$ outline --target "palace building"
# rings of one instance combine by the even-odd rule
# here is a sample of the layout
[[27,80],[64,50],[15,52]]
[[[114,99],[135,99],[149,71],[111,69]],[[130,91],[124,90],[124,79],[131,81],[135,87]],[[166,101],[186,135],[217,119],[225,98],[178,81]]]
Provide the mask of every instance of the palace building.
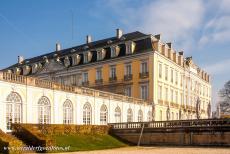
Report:
[[192,57],[184,57],[183,51],[177,52],[172,48],[172,43],[164,43],[161,39],[161,35],[148,35],[137,31],[125,34],[120,29],[116,29],[116,36],[98,41],[93,41],[91,36],[86,36],[86,43],[81,45],[62,50],[60,43],[56,44],[56,50],[47,54],[27,59],[25,59],[21,56],[17,57],[19,62],[5,69],[8,73],[13,73],[17,75],[23,75],[57,82],[64,85],[93,88],[99,90],[141,99],[145,100],[152,104],[153,120],[172,120],[183,119],[206,118],[210,117],[211,109],[211,88],[210,77],[207,73],[194,63]]

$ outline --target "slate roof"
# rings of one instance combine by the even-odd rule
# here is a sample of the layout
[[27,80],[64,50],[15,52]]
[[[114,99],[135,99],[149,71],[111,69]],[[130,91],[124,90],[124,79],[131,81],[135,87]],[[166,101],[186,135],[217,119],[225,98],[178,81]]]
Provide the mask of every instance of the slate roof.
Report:
[[[75,53],[82,54],[82,52],[87,51],[96,51],[97,48],[104,48],[106,51],[106,55],[104,59],[104,60],[108,59],[112,59],[110,57],[110,50],[109,46],[113,45],[114,44],[119,44],[120,50],[118,57],[125,56],[126,56],[125,51],[125,46],[124,42],[131,40],[133,40],[136,44],[135,50],[134,53],[136,53],[135,51],[138,51],[138,53],[147,51],[148,50],[152,50],[152,44],[151,39],[148,34],[144,34],[138,31],[137,31],[125,34],[122,35],[122,38],[118,39],[117,37],[112,37],[101,40],[96,41],[86,44],[84,44],[77,46],[65,49],[63,49],[59,51],[55,51],[45,54],[31,58],[25,59],[21,65],[17,63],[3,70],[6,70],[11,69],[16,67],[20,67],[26,64],[27,65],[33,64],[35,63],[44,61],[43,57],[45,56],[49,59],[53,59],[54,58],[54,54],[58,54],[59,57],[62,62],[64,59],[63,57],[67,55],[71,55]],[[93,56],[91,62],[89,63],[97,61],[97,60],[96,52],[93,52]],[[82,57],[79,65],[83,64],[83,59]],[[70,60],[71,62],[71,58],[70,56]]]

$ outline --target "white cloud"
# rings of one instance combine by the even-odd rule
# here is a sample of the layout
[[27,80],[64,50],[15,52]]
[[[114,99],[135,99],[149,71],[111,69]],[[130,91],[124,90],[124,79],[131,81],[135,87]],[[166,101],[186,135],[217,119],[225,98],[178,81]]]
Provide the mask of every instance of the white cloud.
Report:
[[145,3],[141,3],[137,8],[131,6],[132,1],[121,1],[111,0],[107,2],[108,6],[119,15],[120,19],[126,27],[128,27],[128,31],[139,30],[146,33],[156,34],[161,33],[164,40],[169,41],[175,42],[176,48],[180,48],[184,50],[191,50],[194,40],[193,36],[195,32],[200,26],[204,14],[204,10],[203,1],[197,0],[183,1],[185,0],[178,0],[170,1],[172,0],[156,1],[149,1]]
[[[217,44],[228,43],[230,39],[230,1],[228,0],[223,0],[217,3],[213,3],[212,9],[206,11],[212,12],[210,11],[215,10],[215,14],[211,19],[206,22],[204,27],[203,28],[203,33],[199,41],[199,45],[202,46],[203,46],[209,43],[215,43]],[[217,4],[220,3],[219,5]]]
[[209,21],[206,25],[204,30],[206,31],[199,41],[200,45],[204,45],[208,43],[214,43],[212,42],[219,43],[224,43],[229,42],[230,38],[230,15],[228,16],[222,16],[218,18],[215,18]]
[[226,59],[228,60],[223,60],[219,62],[217,62],[213,64],[211,64],[207,66],[204,67],[206,68],[204,68],[209,74],[214,75],[218,75],[229,74],[230,77],[230,66],[229,68],[230,64],[230,59]]

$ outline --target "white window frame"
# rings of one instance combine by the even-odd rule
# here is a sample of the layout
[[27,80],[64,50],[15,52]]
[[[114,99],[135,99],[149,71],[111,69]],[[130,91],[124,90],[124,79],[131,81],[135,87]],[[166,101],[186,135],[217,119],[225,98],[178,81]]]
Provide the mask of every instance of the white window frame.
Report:
[[162,63],[159,62],[158,67],[158,71],[159,77],[161,80],[162,76]]
[[116,65],[112,65],[114,66],[110,66],[110,78],[115,78],[116,76]]
[[125,97],[126,96],[127,96],[131,97],[132,95],[132,86],[130,85],[131,86],[126,86],[124,90]]
[[84,82],[88,82],[88,72],[83,72],[82,77],[82,81]]
[[84,125],[88,125],[92,124],[92,108],[90,104],[90,102],[89,104],[88,102],[84,104],[83,109],[83,123]]
[[43,124],[50,124],[51,122],[51,107],[50,100],[45,96],[43,96],[39,99],[38,104],[38,123]]
[[143,111],[140,109],[139,108],[138,115],[138,122],[143,122]]
[[119,106],[118,105],[115,109],[115,121],[116,123],[120,123],[121,121],[121,110]]
[[7,96],[6,101],[6,116],[5,114],[6,122],[6,129],[7,131],[11,131],[12,129],[12,123],[21,123],[22,121],[22,101],[21,97],[18,93],[14,92],[12,92]]
[[148,98],[148,94],[149,96],[148,92],[149,94],[148,84],[143,84],[141,85],[140,86],[140,93],[141,99],[147,100]]
[[132,64],[130,63],[128,64],[126,64],[125,67],[125,75],[131,75],[132,73]]
[[96,80],[101,80],[102,78],[102,68],[97,68],[96,71]]
[[100,124],[103,125],[107,125],[108,121],[108,110],[106,106],[106,105],[103,104],[100,109]]
[[133,112],[131,108],[130,107],[127,111],[127,122],[133,122]]
[[71,101],[70,100],[66,100],[63,104],[63,124],[73,124],[73,105]]
[[142,61],[140,67],[140,72],[143,73],[147,73],[148,71],[148,62],[146,61]]

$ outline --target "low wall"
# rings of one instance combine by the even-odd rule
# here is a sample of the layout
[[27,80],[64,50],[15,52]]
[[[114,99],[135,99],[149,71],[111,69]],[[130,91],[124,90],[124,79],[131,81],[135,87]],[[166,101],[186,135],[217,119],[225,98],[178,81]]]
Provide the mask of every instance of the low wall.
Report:
[[230,119],[212,119],[190,120],[185,120],[163,121],[142,122],[122,123],[118,123],[110,124],[111,128],[109,133],[128,143],[137,145],[139,141],[140,145],[190,145],[195,146],[199,145],[210,146],[230,146]]
[[[181,132],[161,133],[146,133],[144,132],[142,136],[140,141],[140,145],[192,145],[196,146],[200,145],[209,146],[230,146],[230,132]],[[114,133],[112,134],[122,140],[131,144],[137,145],[140,137],[140,133],[137,133],[128,132],[124,133]]]

